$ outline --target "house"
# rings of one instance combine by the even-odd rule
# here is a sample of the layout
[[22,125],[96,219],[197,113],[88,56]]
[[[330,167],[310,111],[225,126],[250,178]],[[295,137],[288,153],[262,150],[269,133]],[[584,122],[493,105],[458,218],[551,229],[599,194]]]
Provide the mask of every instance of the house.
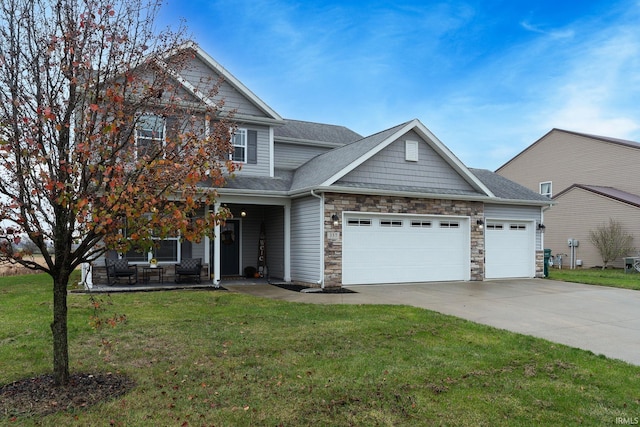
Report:
[[[201,257],[212,280],[218,284],[227,277],[244,275],[247,268],[273,280],[298,282],[325,287],[359,284],[481,280],[486,278],[533,277],[542,275],[543,235],[538,228],[542,221],[542,210],[550,205],[549,199],[489,171],[469,169],[433,134],[419,120],[414,119],[366,137],[340,126],[284,119],[199,47],[193,44],[193,62],[190,72],[175,76],[193,96],[202,96],[191,88],[205,77],[224,78],[219,95],[225,98],[227,106],[236,110],[233,160],[242,164],[241,170],[220,189],[216,205],[203,207],[205,211],[226,206],[234,216],[217,228],[214,238],[205,238],[201,243],[170,241],[158,262],[171,264],[183,258]],[[143,254],[138,262],[145,263],[147,254]]]
[[[564,267],[573,267],[581,265],[586,268],[602,265],[602,260],[597,250],[589,241],[589,232],[613,219],[621,223],[628,232],[634,236],[634,245],[640,245],[640,183],[638,172],[640,161],[640,143],[558,129],[553,129],[498,169],[497,173],[553,200],[557,203],[544,214],[545,234],[545,246],[552,250],[552,254],[564,254]],[[622,258],[610,265],[624,267]],[[570,247],[568,241],[577,241],[578,246]]]

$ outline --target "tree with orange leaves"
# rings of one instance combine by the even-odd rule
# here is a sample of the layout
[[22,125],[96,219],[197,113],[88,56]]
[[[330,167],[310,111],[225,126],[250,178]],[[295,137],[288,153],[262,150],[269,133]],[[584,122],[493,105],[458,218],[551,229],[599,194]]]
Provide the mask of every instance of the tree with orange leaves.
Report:
[[[67,287],[71,272],[82,264],[92,262],[109,250],[125,252],[134,248],[151,248],[156,239],[174,235],[197,242],[226,216],[224,211],[202,215],[202,206],[211,206],[234,165],[229,161],[231,114],[222,112],[223,101],[216,96],[219,82],[203,81],[188,94],[181,86],[179,76],[195,53],[183,39],[184,29],[155,34],[153,26],[161,0],[117,0],[112,3],[96,0],[5,0],[0,5],[0,259],[50,274],[53,280],[53,368],[56,385],[66,385],[69,379],[67,327]],[[44,255],[44,264],[38,264],[24,251],[15,250],[22,236],[27,236]],[[165,127],[156,129],[148,117],[161,117]]]

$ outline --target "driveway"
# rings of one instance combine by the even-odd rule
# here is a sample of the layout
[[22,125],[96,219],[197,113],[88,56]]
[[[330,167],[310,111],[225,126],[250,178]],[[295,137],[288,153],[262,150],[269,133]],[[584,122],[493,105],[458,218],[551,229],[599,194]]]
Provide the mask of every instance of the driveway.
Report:
[[271,285],[224,285],[228,290],[295,302],[333,304],[399,304],[424,308],[507,330],[542,338],[555,342],[587,350],[640,366],[640,291],[629,290],[538,279],[475,282],[454,282],[349,286],[355,293],[328,294],[320,293],[302,293],[285,290]]

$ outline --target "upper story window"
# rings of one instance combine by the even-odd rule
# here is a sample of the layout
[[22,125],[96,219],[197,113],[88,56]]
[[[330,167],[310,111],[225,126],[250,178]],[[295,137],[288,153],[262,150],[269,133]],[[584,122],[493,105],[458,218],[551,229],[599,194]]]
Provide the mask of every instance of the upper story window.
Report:
[[165,120],[163,117],[151,114],[144,114],[139,117],[136,126],[135,138],[136,142],[136,153],[139,159],[145,156],[153,157],[162,147],[165,137]]
[[539,185],[540,190],[540,194],[546,196],[550,198],[552,197],[552,182],[550,181],[548,182],[541,182]]
[[231,160],[241,163],[247,163],[247,129],[236,129],[232,137],[233,152],[231,154]]

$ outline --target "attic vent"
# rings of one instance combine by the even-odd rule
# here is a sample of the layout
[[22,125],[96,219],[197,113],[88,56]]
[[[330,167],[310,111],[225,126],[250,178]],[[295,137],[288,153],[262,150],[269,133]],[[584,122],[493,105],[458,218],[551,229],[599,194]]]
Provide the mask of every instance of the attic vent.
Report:
[[405,160],[408,161],[417,162],[418,160],[418,141],[406,140],[405,143]]

